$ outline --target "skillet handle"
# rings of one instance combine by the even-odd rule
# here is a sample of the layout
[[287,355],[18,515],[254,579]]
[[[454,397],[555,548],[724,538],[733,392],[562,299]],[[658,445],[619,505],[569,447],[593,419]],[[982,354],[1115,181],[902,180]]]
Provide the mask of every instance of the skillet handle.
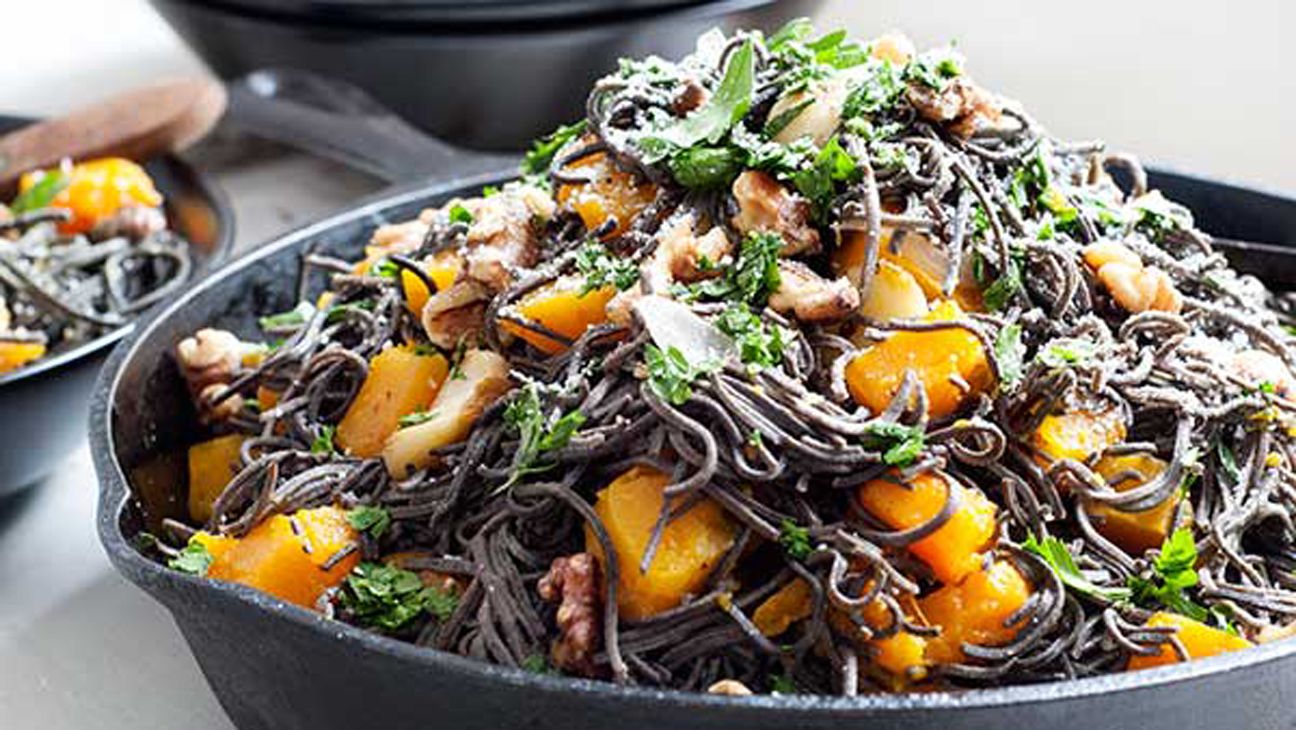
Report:
[[505,173],[517,170],[517,157],[464,150],[428,135],[398,117],[355,85],[309,72],[290,69],[264,69],[231,82],[228,90],[230,119],[252,133],[346,164],[396,184],[431,179],[446,179],[493,172]]

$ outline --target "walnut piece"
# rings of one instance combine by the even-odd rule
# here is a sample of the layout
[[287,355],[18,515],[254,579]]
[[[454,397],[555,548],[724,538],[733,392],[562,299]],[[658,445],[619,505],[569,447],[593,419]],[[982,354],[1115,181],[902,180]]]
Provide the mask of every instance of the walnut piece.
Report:
[[779,264],[780,281],[779,288],[769,297],[769,307],[782,314],[790,314],[803,323],[826,323],[840,321],[855,312],[860,307],[860,295],[858,290],[845,276],[834,280],[825,279],[800,262],[781,260]]
[[1000,106],[996,98],[966,77],[960,76],[950,80],[942,89],[934,89],[919,82],[911,83],[906,93],[910,102],[922,117],[930,121],[945,124],[956,135],[967,140],[981,130],[997,124],[1001,118]]
[[241,405],[241,400],[236,397],[230,397],[216,404],[215,400],[235,375],[248,347],[233,334],[224,330],[204,328],[179,343],[176,348],[176,356],[179,367],[195,406],[203,423],[221,422],[236,413]]
[[751,170],[742,173],[733,183],[732,192],[738,204],[739,211],[731,220],[732,225],[742,233],[765,232],[778,233],[784,240],[785,244],[781,254],[787,256],[819,251],[821,238],[811,222],[812,212],[809,202],[800,196],[793,194],[767,173]]
[[556,619],[561,634],[551,645],[551,658],[553,665],[565,671],[590,678],[596,674],[593,657],[600,643],[600,614],[599,565],[589,552],[554,559],[549,571],[538,583],[538,594],[546,601],[559,603]]

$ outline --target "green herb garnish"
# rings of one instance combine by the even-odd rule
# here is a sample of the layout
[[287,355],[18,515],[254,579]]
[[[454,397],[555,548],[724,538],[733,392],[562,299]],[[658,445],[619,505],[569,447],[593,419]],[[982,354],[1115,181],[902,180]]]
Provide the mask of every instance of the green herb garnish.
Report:
[[1060,338],[1050,342],[1038,353],[1037,358],[1041,363],[1048,367],[1057,368],[1088,365],[1097,352],[1097,346],[1090,341],[1070,338]]
[[419,425],[435,418],[438,413],[434,410],[420,410],[401,416],[398,420],[398,424],[399,428],[406,428]]
[[197,576],[205,576],[213,560],[213,557],[202,542],[191,538],[187,545],[174,557],[167,561],[168,567],[175,570]]
[[392,518],[387,508],[368,505],[360,505],[348,511],[347,519],[352,528],[360,532],[367,532],[373,539],[378,539],[391,526]]
[[1066,545],[1055,537],[1047,536],[1041,541],[1037,541],[1033,535],[1028,535],[1021,548],[1042,558],[1058,576],[1062,583],[1071,590],[1082,595],[1109,602],[1118,602],[1128,600],[1133,592],[1127,588],[1110,588],[1097,585],[1083,575]]
[[338,599],[341,605],[350,611],[361,625],[390,632],[399,631],[425,612],[442,621],[448,619],[458,605],[458,597],[455,593],[424,585],[422,580],[416,573],[381,563],[363,562],[356,566],[343,584]]
[[790,519],[783,519],[780,525],[778,541],[790,558],[798,560],[805,560],[813,551],[813,547],[808,529],[800,526]]
[[818,217],[822,220],[830,208],[837,193],[836,185],[840,182],[850,183],[856,181],[861,175],[857,162],[841,145],[837,137],[833,137],[826,142],[817,155],[811,165],[794,173],[792,177],[792,181],[797,190],[810,201]]
[[300,302],[293,309],[283,312],[263,317],[258,320],[259,326],[264,330],[273,330],[299,326],[303,325],[316,309],[309,302]]
[[1143,605],[1158,604],[1171,611],[1198,621],[1207,621],[1211,614],[1206,608],[1194,602],[1185,594],[1185,590],[1197,585],[1199,579],[1196,571],[1197,551],[1191,530],[1187,528],[1177,528],[1163,543],[1159,552],[1152,565],[1153,571],[1151,578],[1132,576],[1127,580],[1135,602]]
[[1025,348],[1021,340],[1021,334],[1022,330],[1019,324],[1014,323],[1003,326],[997,334],[994,344],[994,352],[999,372],[1001,387],[1009,391],[1016,386],[1022,378],[1025,353]]
[[310,448],[310,453],[318,455],[328,455],[336,453],[336,447],[334,441],[336,427],[331,425],[323,425],[320,429],[313,441]]
[[448,212],[448,219],[451,224],[459,224],[472,225],[475,219],[472,213],[465,207],[461,204],[455,203],[450,208]]
[[650,161],[656,161],[675,151],[686,149],[704,142],[715,144],[746,114],[751,105],[755,74],[753,41],[747,40],[729,56],[724,75],[714,92],[703,106],[683,119],[674,120],[653,135],[640,141]]
[[860,441],[865,449],[882,452],[882,459],[887,465],[904,467],[912,464],[920,454],[925,444],[925,430],[918,426],[908,426],[894,422],[876,421],[868,425]]
[[48,207],[59,193],[66,189],[70,181],[68,175],[63,170],[55,168],[44,172],[32,186],[14,198],[9,207],[12,213],[19,214]]
[[640,275],[638,266],[629,258],[613,256],[606,247],[596,241],[588,241],[577,251],[574,263],[577,270],[585,279],[579,294],[582,297],[591,292],[609,285],[613,286],[621,292],[632,287],[638,282]]
[[503,419],[518,434],[519,440],[514,461],[515,467],[509,479],[502,488],[507,488],[525,475],[545,471],[554,465],[540,463],[541,457],[546,453],[560,449],[566,445],[584,422],[586,417],[578,411],[572,411],[560,416],[545,414],[540,396],[539,385],[529,383],[520,389],[505,408]]
[[692,382],[700,375],[714,369],[709,365],[697,366],[691,365],[676,346],[669,346],[664,352],[654,345],[650,344],[645,347],[645,360],[647,368],[649,385],[661,398],[675,405],[682,405],[688,401],[692,394]]
[[758,369],[774,366],[782,362],[787,336],[781,326],[766,326],[761,317],[751,311],[745,303],[732,303],[713,321],[719,330],[733,339],[739,350],[740,360],[753,368]]
[[783,247],[783,240],[779,235],[765,232],[749,234],[741,245],[737,261],[722,278],[708,280],[694,286],[695,293],[712,298],[744,303],[755,308],[762,308],[770,295],[777,289],[782,280],[778,268],[779,255]]
[[559,150],[572,140],[583,134],[587,126],[587,121],[583,119],[569,125],[561,125],[553,132],[533,142],[531,149],[526,153],[520,168],[523,175],[542,175],[548,172],[554,157]]

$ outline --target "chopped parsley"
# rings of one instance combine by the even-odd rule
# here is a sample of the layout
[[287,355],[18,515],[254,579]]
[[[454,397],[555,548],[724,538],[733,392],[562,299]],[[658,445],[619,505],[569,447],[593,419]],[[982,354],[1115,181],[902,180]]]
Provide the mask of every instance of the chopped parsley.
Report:
[[1006,390],[1012,390],[1022,379],[1025,349],[1021,339],[1022,328],[1019,324],[1013,323],[1005,326],[997,333],[994,344],[994,352],[999,372],[1001,386]]
[[1006,308],[1016,295],[1023,290],[1024,286],[1020,265],[1015,258],[1009,258],[1005,271],[985,288],[983,292],[983,300],[987,308],[993,311],[1001,311]]
[[825,143],[810,165],[795,172],[792,176],[792,183],[800,193],[810,201],[818,217],[822,219],[830,209],[837,192],[836,185],[839,181],[849,183],[857,180],[861,174],[855,159],[842,147],[838,138],[834,136]]
[[1047,367],[1058,368],[1089,364],[1097,352],[1097,346],[1090,341],[1071,338],[1059,338],[1050,342],[1037,353],[1037,360]]
[[205,576],[213,560],[213,557],[202,542],[191,538],[187,545],[174,557],[169,560],[167,564],[171,569],[197,576]]
[[904,467],[912,464],[920,454],[925,444],[925,430],[918,426],[908,426],[894,422],[876,421],[868,425],[861,439],[864,448],[882,453],[882,460],[887,465]]
[[712,298],[744,303],[755,308],[763,307],[768,298],[778,287],[781,282],[778,266],[779,254],[783,247],[783,240],[778,234],[758,231],[749,235],[742,243],[736,263],[727,270],[725,277],[705,281],[693,287],[696,293]]
[[520,668],[526,671],[537,674],[546,675],[554,673],[548,661],[544,655],[537,653],[533,653],[525,657],[520,664]]
[[663,399],[675,405],[684,405],[692,395],[692,383],[698,376],[711,370],[711,365],[695,366],[689,363],[680,350],[674,346],[669,346],[664,352],[655,345],[650,344],[645,347],[645,359],[650,387]]
[[9,207],[13,214],[19,214],[48,207],[59,193],[68,187],[70,182],[68,174],[61,169],[54,169],[44,171],[32,186],[15,197]]
[[1083,575],[1067,547],[1061,540],[1048,535],[1041,541],[1037,541],[1034,535],[1028,535],[1022,546],[1023,549],[1038,556],[1046,562],[1067,588],[1079,594],[1100,600],[1111,602],[1127,601],[1133,592],[1127,588],[1098,586]]
[[584,422],[586,417],[577,410],[558,416],[545,414],[540,396],[540,387],[534,383],[529,383],[518,391],[505,408],[503,419],[517,433],[519,440],[515,456],[514,469],[503,488],[510,486],[525,475],[545,471],[553,465],[540,463],[542,455],[565,447]]
[[262,317],[257,321],[262,330],[275,330],[301,326],[314,313],[315,309],[309,302],[299,302],[293,309],[279,313]]
[[905,91],[904,70],[887,60],[871,59],[866,65],[858,79],[851,87],[843,107],[843,118],[850,120],[873,115],[887,111],[895,106]]
[[670,171],[680,185],[694,189],[726,188],[742,171],[744,167],[741,151],[732,147],[699,146],[682,150],[671,157],[669,161]]
[[1184,590],[1197,585],[1199,579],[1196,570],[1197,552],[1191,529],[1179,528],[1166,538],[1152,566],[1153,571],[1151,577],[1131,576],[1128,581],[1135,602],[1143,605],[1158,604],[1171,611],[1199,621],[1207,621],[1211,611],[1189,599]]
[[770,691],[774,693],[787,695],[796,694],[798,691],[795,683],[790,676],[783,674],[772,675],[770,682]]
[[583,119],[569,125],[561,125],[553,132],[533,142],[531,149],[527,152],[521,164],[521,172],[525,175],[542,175],[547,173],[557,152],[569,142],[583,134],[587,126],[587,121]]
[[336,453],[336,447],[334,441],[336,427],[332,425],[323,425],[319,430],[310,447],[310,453],[318,455],[328,455]]
[[348,511],[347,521],[355,531],[368,533],[372,538],[377,539],[389,528],[392,522],[392,518],[388,510],[382,507],[369,505],[360,505]]
[[325,324],[333,324],[343,320],[348,314],[358,312],[368,312],[373,310],[375,305],[374,301],[370,299],[364,299],[356,301],[333,305],[328,310],[325,319]]
[[752,312],[745,303],[731,303],[716,319],[714,323],[719,330],[733,339],[739,350],[740,360],[756,370],[777,365],[782,361],[786,344],[786,334],[781,326],[767,326],[760,316]]
[[796,560],[804,560],[809,557],[813,550],[808,529],[797,525],[794,521],[784,518],[780,524],[780,529],[778,539],[779,544],[783,547],[788,556]]
[[590,292],[610,285],[621,291],[631,288],[638,282],[640,275],[638,266],[628,258],[613,256],[606,247],[595,241],[586,242],[577,252],[574,263],[577,270],[585,279],[580,292],[582,297]]
[[369,271],[370,275],[382,278],[396,279],[400,276],[401,268],[394,262],[389,259],[383,259],[372,266]]
[[419,425],[435,418],[438,412],[432,410],[419,410],[402,416],[398,420],[398,424],[399,428],[406,428]]
[[963,59],[952,46],[930,50],[918,55],[905,67],[904,74],[905,79],[937,91],[943,91],[950,81],[963,73]]
[[400,630],[424,613],[429,613],[441,622],[447,620],[458,605],[458,596],[454,592],[441,590],[425,585],[419,575],[413,572],[382,563],[362,562],[347,577],[338,596],[339,603],[352,613],[360,625],[391,632]]
[[465,207],[461,204],[455,203],[450,208],[448,212],[448,221],[453,224],[458,223],[467,225],[471,225],[475,219],[472,213]]

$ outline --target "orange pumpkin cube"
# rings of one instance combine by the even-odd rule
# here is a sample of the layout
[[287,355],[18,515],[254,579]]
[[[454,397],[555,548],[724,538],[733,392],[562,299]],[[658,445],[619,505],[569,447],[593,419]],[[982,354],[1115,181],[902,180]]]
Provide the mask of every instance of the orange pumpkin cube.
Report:
[[1078,411],[1050,414],[1044,417],[1032,436],[1032,444],[1037,451],[1042,465],[1046,467],[1055,460],[1064,459],[1083,461],[1109,447],[1124,440],[1126,433],[1126,426],[1119,410],[1112,407],[1101,411]]
[[[571,340],[577,339],[591,326],[608,321],[607,304],[616,293],[615,287],[606,286],[583,293],[584,279],[577,277],[566,277],[524,296],[515,308],[517,314]],[[501,320],[500,325],[503,329],[519,337],[546,354],[557,354],[567,349],[567,344],[521,326],[511,321]]]
[[984,561],[983,551],[992,541],[997,531],[996,507],[979,489],[962,485],[958,481],[936,472],[923,472],[906,483],[900,483],[895,471],[858,487],[856,498],[862,508],[892,529],[905,530],[924,524],[940,513],[949,498],[957,500],[958,506],[946,522],[931,534],[909,545],[908,549],[931,569],[933,575],[943,583],[956,583],[980,568]]
[[930,626],[940,626],[941,634],[927,639],[926,658],[933,663],[952,663],[962,661],[965,657],[962,647],[963,643],[990,646],[1007,644],[1016,636],[1021,624],[1009,625],[1007,620],[1025,604],[1032,591],[1031,585],[1010,562],[1000,560],[992,563],[987,569],[974,572],[958,585],[947,585],[918,601],[921,613]]
[[813,611],[813,594],[810,586],[804,579],[796,578],[786,584],[760,604],[752,614],[752,621],[764,636],[771,638],[782,634],[794,623],[810,616]]
[[[929,416],[941,419],[952,414],[973,394],[987,390],[994,382],[980,339],[960,327],[928,331],[901,331],[864,350],[848,363],[845,374],[848,387],[856,402],[877,414],[886,408],[899,390],[908,371],[914,371],[927,395]],[[944,301],[935,306],[923,321],[936,322],[955,320],[964,317],[961,308],[952,301]]]
[[[678,606],[684,597],[700,590],[711,572],[733,545],[737,528],[718,503],[708,499],[702,500],[674,519],[665,527],[655,555],[646,572],[640,572],[640,563],[665,499],[664,490],[670,482],[670,475],[652,468],[636,466],[620,476],[598,493],[594,508],[608,534],[616,553],[618,571],[617,601],[621,616],[631,620],[641,620]],[[602,562],[607,576],[606,559],[601,545],[591,530],[586,528],[586,549]]]
[[611,238],[624,232],[639,213],[655,200],[657,193],[656,186],[616,167],[605,152],[580,159],[567,166],[567,171],[577,171],[591,179],[588,183],[559,185],[555,196],[558,203],[576,212],[590,231],[596,230],[610,218],[616,220],[616,227],[604,238]]
[[[51,207],[66,209],[72,213],[72,219],[59,225],[59,230],[67,234],[88,232],[101,220],[114,214],[124,207],[135,205],[156,208],[162,205],[163,199],[147,172],[135,162],[121,158],[103,158],[83,162],[64,169],[67,185],[50,202]],[[19,185],[20,192],[28,191],[47,175],[56,173],[50,170],[28,172],[21,177]]]
[[[1175,635],[1186,651],[1190,659],[1204,658],[1253,646],[1251,641],[1222,630],[1211,627],[1184,616],[1167,612],[1156,612],[1146,622],[1147,627],[1176,627]],[[1179,659],[1173,647],[1168,643],[1162,645],[1158,653],[1151,655],[1133,655],[1128,659],[1127,670],[1134,670],[1177,663]]]
[[[444,250],[427,259],[422,265],[424,271],[432,281],[438,291],[443,291],[449,288],[455,283],[464,264],[462,257],[453,250]],[[421,315],[423,309],[431,295],[427,287],[419,277],[407,270],[401,270],[401,280],[408,309],[416,315]]]
[[359,537],[349,523],[345,511],[332,506],[299,511],[290,516],[275,515],[258,524],[234,545],[216,555],[207,573],[208,577],[249,586],[306,608],[313,608],[324,591],[340,584],[359,561],[359,552],[353,552],[326,569],[323,565],[340,551],[357,542]]
[[420,355],[408,346],[387,348],[372,358],[367,377],[337,428],[335,438],[338,446],[357,456],[368,458],[380,454],[388,438],[398,427],[401,418],[426,408],[432,403],[448,375],[449,365],[445,357],[439,354]]
[[44,356],[46,352],[46,346],[40,343],[28,342],[0,342],[0,374],[10,372]]
[[[1086,509],[1091,520],[1101,534],[1132,555],[1142,555],[1145,551],[1159,548],[1171,531],[1180,496],[1176,490],[1164,501],[1146,510],[1128,512],[1097,502],[1087,503]],[[1166,462],[1145,453],[1103,457],[1095,465],[1095,471],[1109,482],[1120,474],[1127,474],[1112,486],[1116,491],[1123,492],[1143,485],[1163,472],[1167,467]]]
[[187,504],[190,517],[197,522],[205,524],[211,517],[214,502],[233,478],[242,469],[241,450],[245,437],[239,433],[216,438],[193,445],[188,450],[188,465],[189,483]]

